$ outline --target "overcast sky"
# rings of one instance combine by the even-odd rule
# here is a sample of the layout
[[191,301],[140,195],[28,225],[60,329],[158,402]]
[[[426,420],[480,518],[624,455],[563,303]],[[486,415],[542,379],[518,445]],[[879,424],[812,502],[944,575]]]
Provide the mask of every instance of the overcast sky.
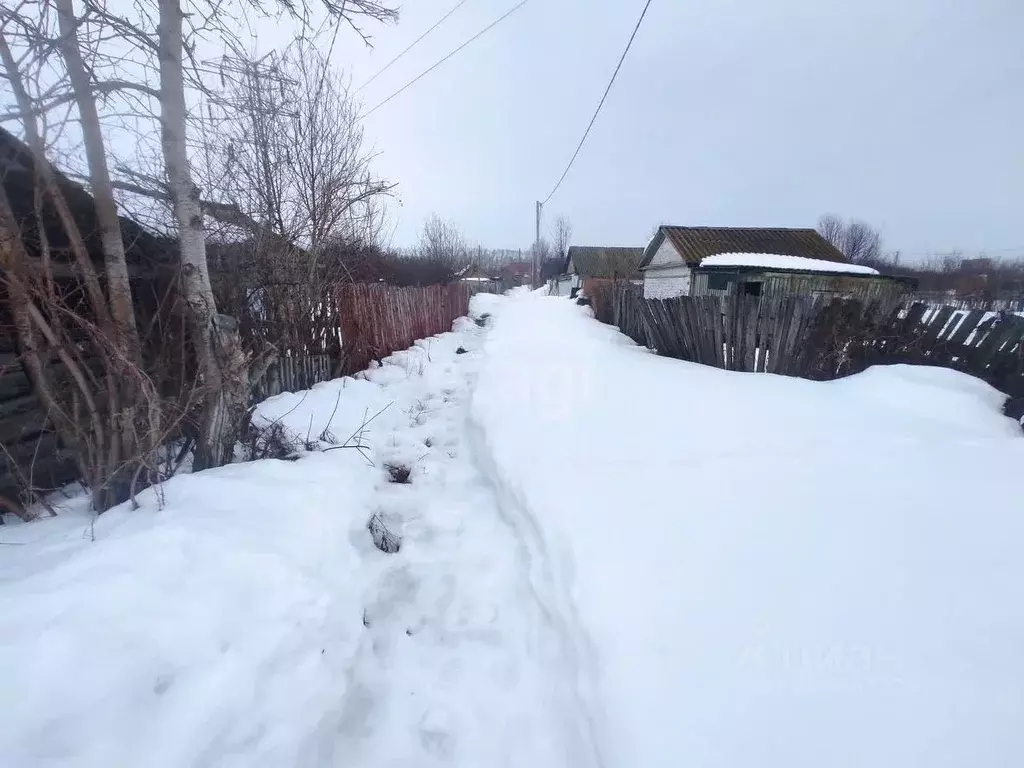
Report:
[[[956,248],[1023,256],[1024,152],[1024,3],[1014,0],[655,0],[592,134],[568,177],[545,211],[545,231],[559,213],[571,218],[577,244],[644,245],[656,225],[812,226],[825,211],[864,218],[882,229],[886,246],[911,256]],[[640,13],[644,0],[531,0],[524,7],[366,120],[366,135],[380,153],[377,170],[400,184],[395,244],[411,244],[424,217],[435,212],[456,222],[470,241],[493,247],[527,247],[533,237],[534,201],[547,196],[571,155]],[[471,0],[360,95],[370,108],[513,6],[517,0]],[[376,48],[367,52],[351,34],[340,41],[335,60],[361,84],[455,4],[458,0],[408,0],[397,25],[370,27]]]

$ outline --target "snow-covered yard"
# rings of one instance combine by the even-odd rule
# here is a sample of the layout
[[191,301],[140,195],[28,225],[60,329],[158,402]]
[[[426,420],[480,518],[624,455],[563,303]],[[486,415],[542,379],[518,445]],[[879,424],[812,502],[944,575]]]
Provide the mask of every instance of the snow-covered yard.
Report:
[[487,344],[488,359],[474,397],[474,414],[503,487],[537,522],[538,550],[548,552],[551,574],[587,635],[578,677],[599,722],[604,764],[615,766],[796,766],[1019,765],[1024,756],[1024,608],[1021,603],[1024,506],[1019,475],[1024,459],[1021,427],[999,413],[1004,397],[976,379],[947,370],[896,366],[829,383],[726,371],[655,357],[563,300],[531,298],[504,304]]
[[[603,766],[1016,766],[1024,757],[1024,605],[1021,601],[1024,439],[1019,426],[999,413],[1002,396],[977,380],[944,370],[892,367],[829,383],[727,372],[655,357],[566,299],[521,293],[512,297],[476,296],[473,312],[491,314],[482,328],[468,319],[365,374],[265,401],[256,418],[326,447],[343,442],[371,415],[364,451],[350,447],[183,476],[141,496],[142,510],[115,509],[94,523],[74,500],[58,518],[0,528],[0,762],[13,766]],[[402,541],[397,554],[377,550],[367,526],[373,517]],[[410,469],[409,482],[394,483],[386,465]]]

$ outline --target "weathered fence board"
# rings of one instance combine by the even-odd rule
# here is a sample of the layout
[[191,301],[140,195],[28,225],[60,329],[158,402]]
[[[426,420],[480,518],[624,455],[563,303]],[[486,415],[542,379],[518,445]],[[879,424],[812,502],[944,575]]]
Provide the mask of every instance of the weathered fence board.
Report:
[[[758,370],[756,365],[758,346],[758,324],[760,320],[759,314],[761,301],[751,301],[749,302],[740,302],[746,304],[746,332],[744,366],[744,370],[753,371]],[[710,311],[714,311],[714,307],[710,307]]]
[[977,326],[985,314],[985,310],[970,310],[966,315],[959,320],[959,324],[948,338],[948,344],[951,346],[961,346],[965,343],[968,336]]
[[940,336],[953,314],[954,310],[952,307],[943,307],[929,319],[926,331],[922,336],[921,341],[922,346],[930,348]]

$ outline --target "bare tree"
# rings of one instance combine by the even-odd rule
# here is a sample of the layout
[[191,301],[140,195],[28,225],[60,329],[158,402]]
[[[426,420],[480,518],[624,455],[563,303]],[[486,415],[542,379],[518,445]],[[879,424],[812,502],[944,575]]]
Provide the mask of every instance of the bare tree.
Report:
[[[193,343],[196,348],[207,394],[196,454],[196,467],[216,466],[228,462],[248,405],[249,369],[248,358],[241,348],[237,323],[232,318],[217,314],[206,256],[202,210],[198,188],[192,178],[186,141],[187,113],[184,79],[182,11],[179,0],[159,0],[159,52],[161,95],[161,122],[167,180],[177,219],[185,293],[190,309]],[[312,218],[310,236],[320,245],[341,218],[331,201],[337,199],[340,187],[338,178],[328,173],[343,170],[342,183],[351,183],[351,176],[344,176],[345,171],[361,174],[363,168],[357,165],[353,172],[349,155],[338,156],[336,149],[360,151],[362,135],[354,143],[351,131],[355,117],[351,109],[335,117],[338,122],[326,123],[332,116],[329,110],[338,105],[320,97],[333,95],[326,65],[312,66],[300,55],[297,73],[305,78],[304,86],[316,83],[315,97],[306,103],[311,106],[291,124],[302,132],[303,145],[294,149],[304,155],[295,161],[305,194],[297,206]],[[381,19],[391,18],[395,13],[375,0],[352,0],[338,4],[325,0],[327,11],[359,31],[354,19],[360,16]],[[283,226],[283,200],[272,194],[264,197],[270,222]],[[213,4],[205,21],[219,17],[220,4]],[[334,143],[326,131],[349,129]],[[336,153],[325,158],[324,146],[332,147]],[[296,7],[286,3],[285,8],[294,12]],[[264,164],[264,177],[270,173]]]
[[297,81],[296,118],[288,122],[289,149],[294,152],[294,166],[296,178],[298,221],[308,223],[308,232],[301,235],[315,257],[329,240],[350,239],[365,224],[364,219],[373,215],[372,203],[393,189],[394,185],[374,177],[369,168],[374,156],[363,149],[363,130],[358,116],[359,104],[352,99],[347,84],[330,67],[329,61],[302,42],[291,56],[285,59],[285,73]]
[[818,233],[827,241],[834,246],[842,251],[845,234],[845,223],[840,216],[833,214],[825,214],[820,217],[818,222],[817,229]]
[[573,229],[571,223],[567,217],[560,215],[555,222],[552,234],[553,243],[554,257],[564,260],[566,257],[569,245],[571,241]]
[[235,206],[288,242],[301,245],[316,261],[327,243],[360,242],[370,233],[377,234],[381,225],[380,199],[396,186],[374,177],[369,168],[374,155],[365,151],[358,107],[340,74],[332,69],[328,55],[319,54],[317,40],[301,39],[281,56],[271,53],[257,61],[240,54],[227,58],[221,67],[221,75],[229,83],[227,98],[220,103],[229,116],[221,120],[219,130],[207,132],[210,163],[207,169],[209,194]]
[[454,223],[442,219],[435,213],[424,222],[417,250],[419,257],[439,264],[443,264],[450,267],[453,271],[465,266],[469,258],[469,251],[465,240]]
[[881,233],[862,220],[852,219],[848,222],[833,213],[820,217],[817,229],[822,237],[846,255],[852,263],[874,266],[883,262]]
[[861,220],[852,220],[847,224],[846,241],[846,252],[854,263],[869,264],[877,263],[882,256],[880,232]]

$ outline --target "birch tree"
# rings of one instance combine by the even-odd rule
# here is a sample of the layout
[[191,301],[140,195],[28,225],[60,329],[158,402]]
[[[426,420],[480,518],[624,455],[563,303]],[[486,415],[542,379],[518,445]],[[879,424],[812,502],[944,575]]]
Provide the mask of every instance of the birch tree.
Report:
[[95,93],[84,65],[78,34],[79,22],[74,13],[72,0],[56,0],[59,36],[58,42],[79,114],[89,174],[104,255],[105,274],[112,317],[116,327],[117,341],[129,362],[136,364],[141,362],[140,346],[118,211],[110,176]]
[[[192,177],[186,140],[187,112],[182,56],[184,35],[180,0],[158,0],[161,126],[166,176],[178,228],[184,289],[189,308],[192,338],[200,366],[206,397],[196,456],[197,469],[229,462],[248,403],[248,362],[241,348],[236,321],[217,312],[207,263],[202,211],[199,190]],[[354,21],[359,16],[381,19],[393,18],[394,12],[374,0],[344,0],[340,3],[325,0],[326,10],[339,21],[346,21],[364,37]],[[306,212],[313,218],[313,235],[319,239],[324,230],[324,222],[315,218],[323,212],[319,206],[307,206]],[[320,194],[315,178],[306,188]],[[327,133],[313,134],[327,143]],[[318,145],[310,142],[309,147],[315,151]]]
[[165,171],[177,226],[183,290],[187,304],[193,347],[197,356],[204,394],[204,403],[195,461],[197,469],[221,465],[228,462],[238,433],[231,428],[240,423],[247,405],[247,365],[241,350],[236,325],[231,318],[217,315],[206,256],[205,235],[199,190],[192,178],[186,141],[186,105],[182,55],[183,51],[182,11],[179,0],[158,0],[159,26],[160,119]]

